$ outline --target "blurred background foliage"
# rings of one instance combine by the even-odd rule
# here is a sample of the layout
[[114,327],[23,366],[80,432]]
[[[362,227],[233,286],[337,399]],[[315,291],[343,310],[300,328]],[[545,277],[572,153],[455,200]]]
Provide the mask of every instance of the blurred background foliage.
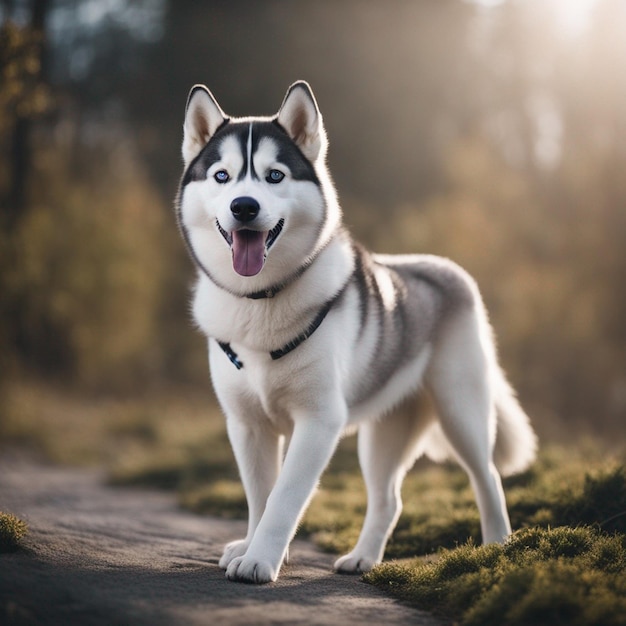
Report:
[[275,113],[290,82],[302,78],[311,82],[323,112],[330,139],[329,159],[349,226],[361,241],[380,252],[425,252],[450,256],[476,276],[490,311],[504,363],[539,433],[546,438],[570,437],[580,431],[614,439],[626,433],[626,21],[624,0],[263,0],[1,0],[0,9],[0,375],[6,391],[33,379],[96,398],[141,395],[166,384],[171,390],[209,387],[204,341],[190,326],[187,295],[194,273],[177,233],[172,206],[181,169],[180,144],[185,98],[192,83],[207,83],[227,112],[236,115]]

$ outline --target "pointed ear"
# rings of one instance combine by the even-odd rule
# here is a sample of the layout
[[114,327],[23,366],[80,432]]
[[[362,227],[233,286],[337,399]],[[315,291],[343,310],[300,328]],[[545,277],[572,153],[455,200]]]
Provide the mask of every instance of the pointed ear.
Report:
[[182,153],[185,166],[193,159],[208,142],[217,130],[228,118],[211,93],[204,85],[195,85],[190,91],[187,102],[184,124],[184,135],[182,147]]
[[326,147],[326,136],[322,121],[322,117],[310,86],[304,81],[299,81],[291,85],[287,92],[277,116],[277,121],[281,125],[307,158],[313,162],[325,155]]

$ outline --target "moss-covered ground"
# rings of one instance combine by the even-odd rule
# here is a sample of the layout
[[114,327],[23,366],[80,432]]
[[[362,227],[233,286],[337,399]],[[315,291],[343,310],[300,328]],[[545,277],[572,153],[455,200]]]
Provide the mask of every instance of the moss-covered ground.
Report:
[[364,577],[367,581],[412,604],[435,613],[454,622],[468,626],[589,625],[605,626],[626,624],[626,537],[620,533],[610,534],[589,526],[560,526],[556,528],[531,527],[517,531],[505,545],[491,545],[476,547],[473,542],[442,552],[435,562],[392,563],[380,565]]
[[27,524],[13,514],[0,511],[0,553],[12,552],[18,549],[21,541],[28,531]]

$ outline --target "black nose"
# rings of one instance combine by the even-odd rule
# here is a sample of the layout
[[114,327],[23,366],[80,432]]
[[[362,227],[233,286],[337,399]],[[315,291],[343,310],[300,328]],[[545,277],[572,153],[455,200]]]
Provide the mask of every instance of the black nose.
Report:
[[246,223],[253,220],[258,214],[260,210],[260,205],[254,198],[245,196],[243,197],[239,197],[234,199],[231,204],[231,211],[236,220]]

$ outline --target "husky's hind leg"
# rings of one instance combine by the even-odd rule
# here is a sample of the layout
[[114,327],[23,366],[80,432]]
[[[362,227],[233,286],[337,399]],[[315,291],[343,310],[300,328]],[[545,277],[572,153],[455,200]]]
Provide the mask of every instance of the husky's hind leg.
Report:
[[336,561],[334,565],[335,570],[344,573],[359,573],[368,571],[376,564],[381,562],[386,544],[396,524],[402,509],[401,490],[403,479],[420,452],[419,444],[421,436],[429,422],[426,413],[418,418],[407,410],[402,413],[391,415],[379,421],[373,421],[362,424],[359,429],[358,442],[359,459],[367,490],[368,503],[364,524],[358,541],[353,550]]
[[458,460],[468,474],[475,494],[480,514],[483,543],[501,542],[510,534],[511,530],[500,476],[493,461],[496,421],[493,393],[493,371],[495,354],[487,322],[482,320],[480,311],[471,310],[458,313],[455,317],[447,322],[445,330],[439,340],[427,373],[427,383],[432,393],[442,429]]

